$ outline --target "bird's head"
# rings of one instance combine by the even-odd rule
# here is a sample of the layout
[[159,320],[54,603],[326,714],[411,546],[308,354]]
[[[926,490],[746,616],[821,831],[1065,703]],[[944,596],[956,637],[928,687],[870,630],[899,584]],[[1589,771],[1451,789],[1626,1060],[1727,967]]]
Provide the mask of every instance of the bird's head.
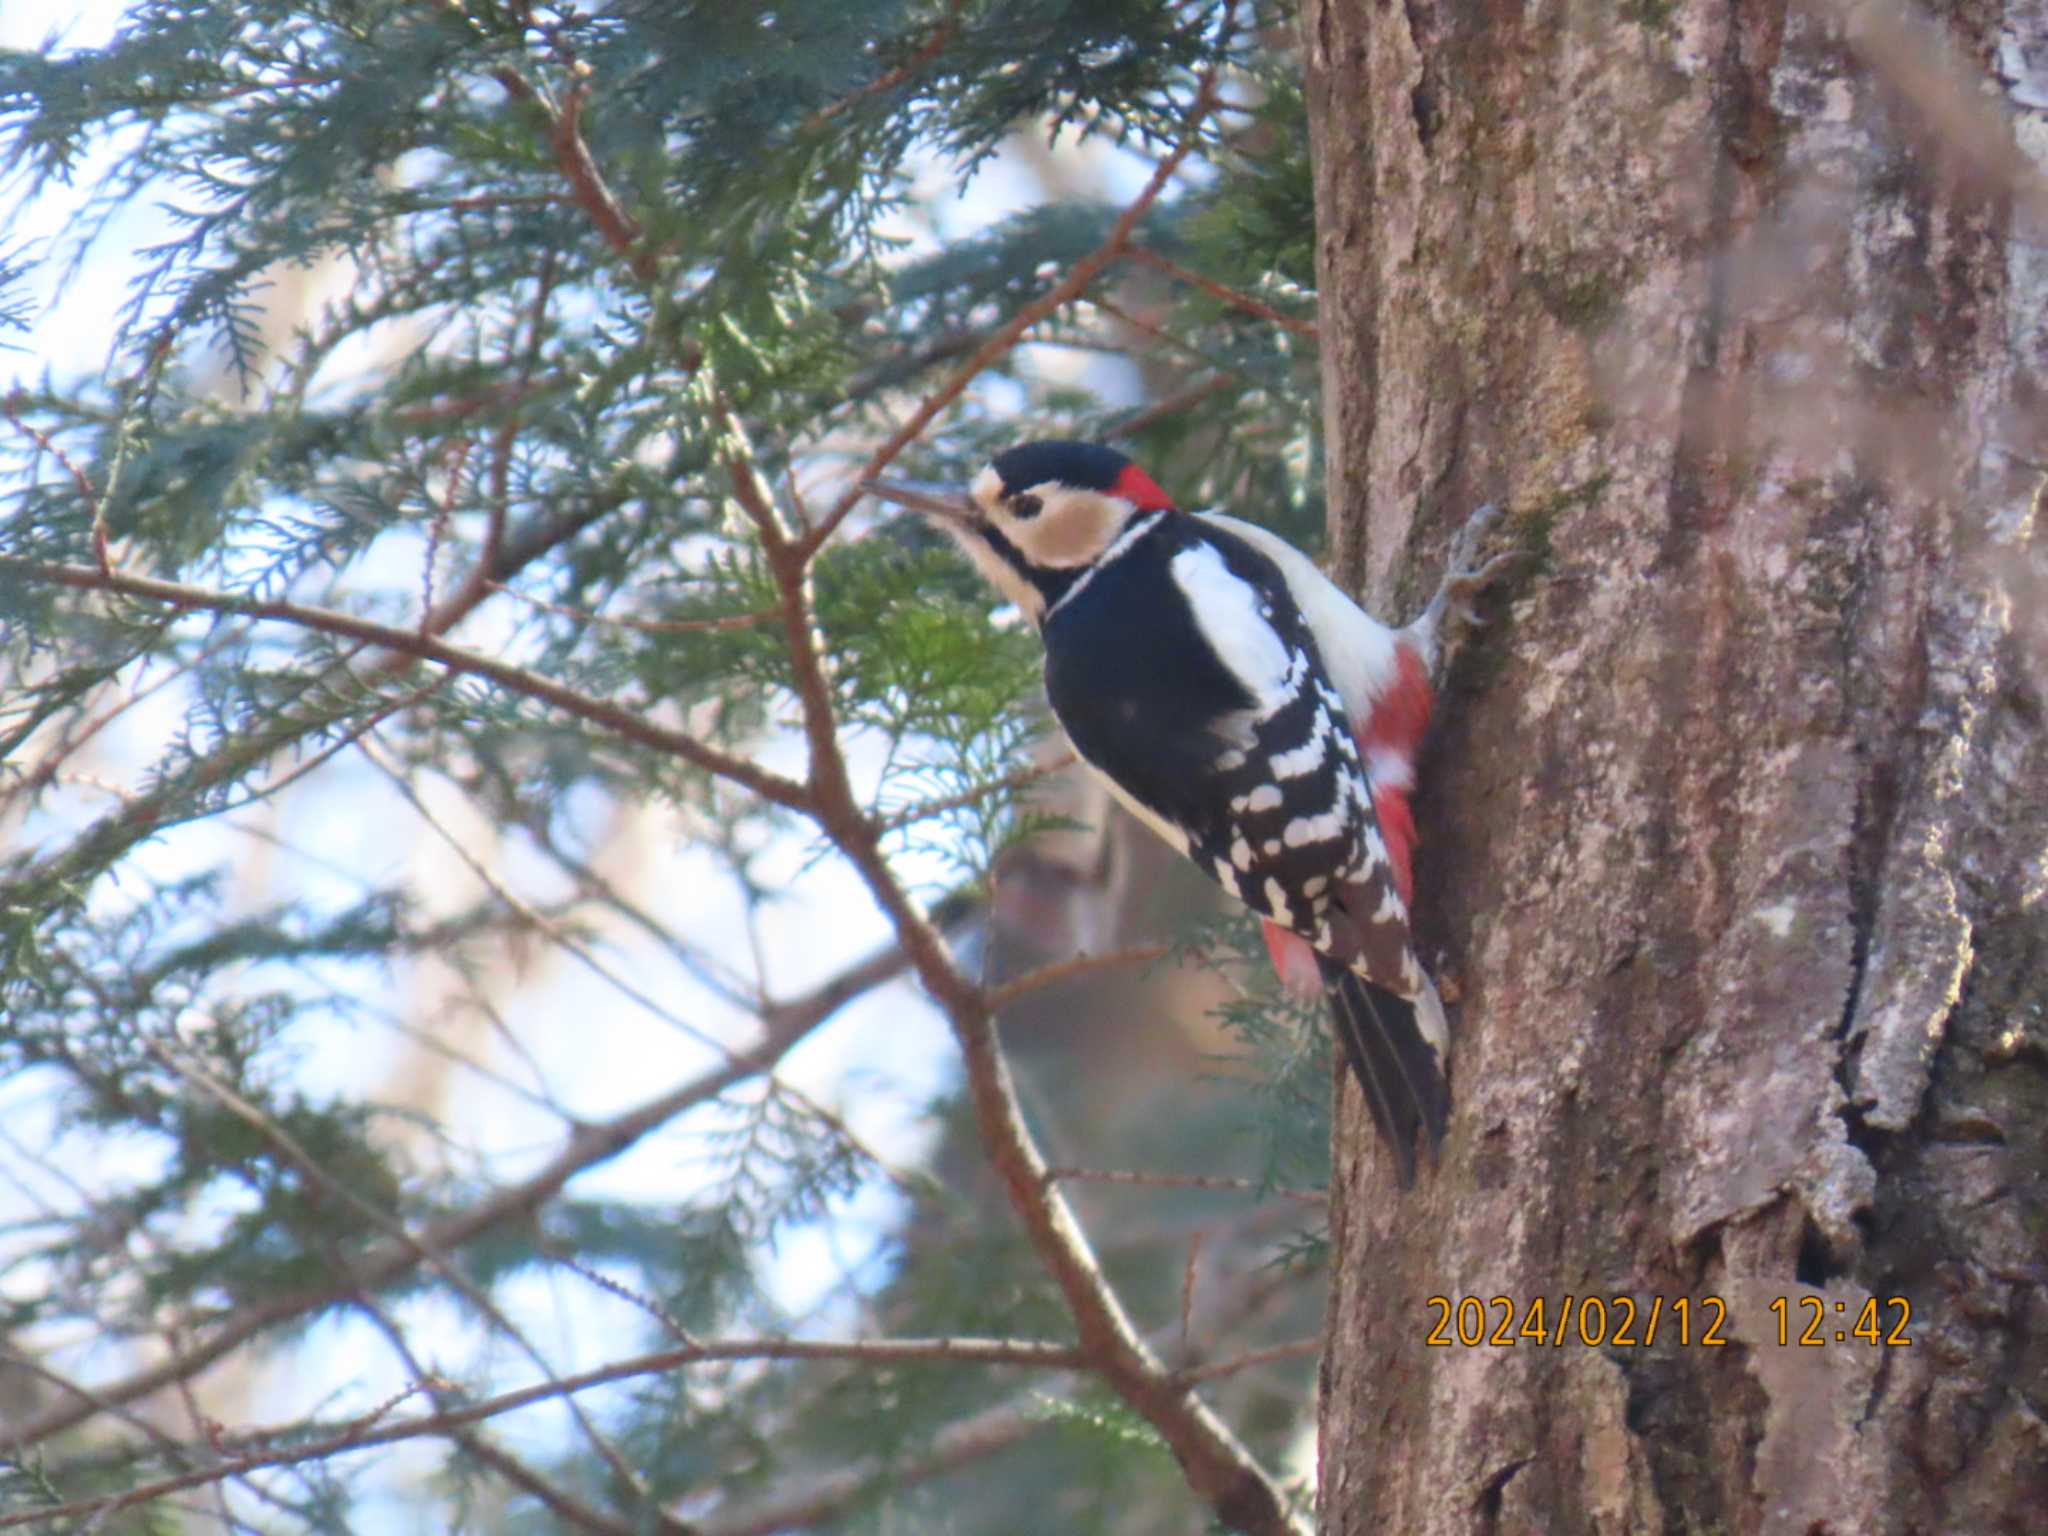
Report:
[[1149,513],[1172,510],[1172,502],[1150,476],[1118,451],[1102,445],[1069,441],[1023,443],[1000,454],[964,488],[884,479],[866,480],[864,488],[883,499],[926,515],[952,535],[992,584],[1037,624],[1065,591],[1110,548],[1132,522]]

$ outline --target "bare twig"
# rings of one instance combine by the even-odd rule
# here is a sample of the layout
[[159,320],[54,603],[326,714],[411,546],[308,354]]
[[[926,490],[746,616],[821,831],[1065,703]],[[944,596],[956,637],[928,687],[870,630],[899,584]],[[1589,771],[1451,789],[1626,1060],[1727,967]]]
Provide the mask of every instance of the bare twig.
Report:
[[872,1461],[822,1476],[804,1486],[732,1514],[699,1522],[696,1527],[701,1536],[768,1536],[822,1524],[886,1485],[891,1491],[926,1482],[1001,1451],[1046,1428],[1052,1420],[1026,1406],[1004,1404],[948,1426],[930,1439],[926,1452],[893,1461]]
[[1227,1359],[1190,1368],[1180,1373],[1178,1379],[1189,1385],[1211,1381],[1273,1362],[1317,1356],[1324,1347],[1324,1339],[1318,1335],[1305,1337],[1245,1352]]
[[1147,943],[1096,954],[1081,954],[1044,965],[989,990],[986,1000],[991,1011],[1000,1012],[1022,997],[1047,987],[1109,969],[1152,964],[1172,953],[1172,946],[1164,943]]
[[645,245],[639,225],[619,204],[602,175],[581,133],[581,111],[589,89],[587,81],[578,79],[558,110],[526,77],[508,66],[492,72],[509,97],[539,113],[545,123],[558,167],[569,186],[573,201],[590,219],[610,247],[642,283],[654,283],[660,266],[655,252]]
[[645,1536],[651,1531],[658,1536],[696,1536],[698,1528],[667,1514],[657,1506],[638,1507],[630,1517],[612,1515],[574,1495],[485,1436],[471,1431],[457,1430],[449,1435],[462,1451],[538,1501],[572,1527],[604,1536]]
[[[546,1358],[487,1293],[449,1262],[446,1253],[427,1246],[397,1218],[336,1179],[266,1112],[224,1083],[164,1047],[151,1044],[150,1053],[257,1131],[315,1188],[329,1200],[351,1210],[393,1242],[410,1249],[481,1316],[513,1342],[552,1383],[559,1380]],[[641,1488],[638,1475],[599,1427],[571,1400],[568,1405],[574,1419],[623,1486]],[[357,1427],[364,1427],[391,1409],[402,1396]]]
[[1242,372],[1209,356],[1199,348],[1175,335],[1164,326],[1137,314],[1120,304],[1099,295],[1091,295],[1083,302],[1141,335],[1149,337],[1163,348],[1180,354],[1192,363],[1236,376],[1247,385],[1251,382]]
[[1263,1185],[1255,1180],[1225,1176],[1164,1173],[1135,1170],[1098,1169],[1074,1167],[1048,1169],[1047,1178],[1052,1181],[1087,1182],[1150,1188],[1269,1194],[1305,1204],[1320,1205],[1327,1203],[1325,1191]]
[[1287,314],[1256,298],[1187,267],[1147,247],[1130,244],[1123,253],[1126,258],[1144,263],[1181,282],[1197,288],[1224,303],[1314,341],[1318,334],[1313,322]]
[[1160,422],[1181,414],[1207,398],[1231,386],[1232,380],[1228,374],[1216,372],[1147,406],[1104,433],[1105,440],[1114,441],[1141,434]]
[[112,566],[103,494],[95,488],[87,475],[50,436],[23,418],[20,412],[20,394],[16,391],[0,402],[0,412],[43,451],[49,454],[71,477],[82,499],[91,512],[92,545],[96,562],[103,573],[111,573]]

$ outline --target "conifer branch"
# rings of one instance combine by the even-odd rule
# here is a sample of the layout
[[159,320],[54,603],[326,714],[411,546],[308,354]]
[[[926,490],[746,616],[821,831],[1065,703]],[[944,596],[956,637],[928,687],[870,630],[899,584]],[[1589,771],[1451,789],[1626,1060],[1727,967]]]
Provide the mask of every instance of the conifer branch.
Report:
[[402,1279],[418,1265],[423,1250],[450,1254],[506,1222],[531,1216],[556,1196],[573,1178],[618,1156],[681,1115],[772,1069],[789,1051],[861,993],[894,978],[909,961],[891,945],[804,994],[763,1009],[764,1038],[757,1046],[609,1120],[576,1123],[561,1150],[531,1177],[492,1193],[468,1208],[419,1228],[415,1243],[379,1245],[361,1256],[347,1280],[239,1307],[226,1322],[180,1352],[111,1383],[74,1391],[78,1401],[54,1407],[15,1429],[7,1444],[20,1450],[191,1377],[265,1332]]
[[[835,500],[814,523],[796,491],[794,458],[824,443],[818,425],[843,419],[850,376],[853,399],[952,366],[869,471],[882,468],[1026,336],[1067,335],[1074,300],[1109,281],[1121,258],[1145,259],[1130,243],[1144,222],[1179,185],[1205,198],[1209,184],[1183,175],[1222,103],[1217,65],[1201,73],[1177,135],[1165,113],[1149,115],[1157,73],[1115,88],[1133,98],[1122,122],[1162,125],[1161,149],[1142,193],[1116,214],[1106,239],[994,332],[981,329],[990,292],[1031,293],[1039,254],[1026,239],[992,239],[987,263],[963,280],[947,252],[906,285],[914,300],[884,295],[785,321],[778,292],[768,310],[750,311],[743,275],[726,272],[732,239],[749,228],[775,229],[796,236],[771,271],[855,285],[872,272],[878,240],[873,210],[893,202],[904,154],[920,142],[980,153],[1017,119],[999,93],[961,92],[964,106],[906,87],[954,47],[980,49],[990,40],[977,35],[962,41],[964,6],[952,0],[856,59],[821,57],[839,44],[830,25],[807,37],[797,10],[778,11],[765,47],[817,46],[820,56],[792,75],[803,95],[769,134],[767,174],[750,184],[745,112],[718,113],[750,84],[721,60],[678,96],[641,92],[633,50],[656,69],[675,63],[677,36],[657,9],[607,20],[601,81],[571,51],[592,18],[571,9],[539,22],[524,6],[500,16],[438,0],[465,34],[452,35],[443,15],[430,16],[424,90],[406,101],[402,128],[332,133],[330,104],[287,87],[339,82],[349,89],[384,40],[352,39],[344,68],[316,77],[319,43],[301,46],[261,6],[248,29],[256,81],[222,93],[217,70],[176,8],[137,24],[143,47],[110,51],[107,78],[147,62],[152,74],[146,100],[163,99],[162,135],[176,149],[136,157],[137,187],[154,175],[179,174],[178,153],[211,185],[250,189],[250,207],[267,211],[260,229],[228,213],[182,240],[151,278],[201,323],[221,329],[238,348],[246,331],[256,266],[349,251],[360,262],[360,291],[309,343],[299,389],[226,424],[169,385],[137,417],[135,478],[143,484],[116,503],[116,529],[128,537],[133,512],[136,575],[119,567],[105,537],[105,513],[82,480],[78,492],[93,507],[93,550],[70,564],[0,555],[0,582],[17,594],[35,582],[123,600],[58,608],[65,625],[139,637],[137,654],[179,660],[193,652],[189,623],[171,625],[194,612],[232,615],[217,666],[188,663],[192,705],[156,779],[41,863],[22,866],[45,914],[21,926],[21,954],[77,966],[82,1003],[28,976],[27,994],[41,1011],[34,1026],[58,1032],[96,1010],[109,1018],[134,986],[100,984],[126,933],[84,898],[93,880],[127,875],[121,859],[139,841],[178,822],[219,813],[222,800],[275,791],[429,691],[466,676],[588,723],[588,729],[556,734],[546,780],[626,794],[609,776],[628,742],[671,757],[798,813],[824,833],[817,847],[837,847],[877,902],[896,938],[823,986],[794,999],[771,1001],[767,968],[723,1000],[754,1009],[764,1037],[754,1046],[624,1113],[598,1122],[577,1122],[549,1090],[532,1101],[562,1118],[569,1131],[544,1168],[464,1209],[422,1211],[419,1190],[384,1193],[357,1209],[346,1179],[322,1174],[315,1156],[329,1127],[324,1105],[304,1120],[238,1088],[261,1078],[213,1071],[208,1056],[177,1051],[182,1087],[144,1057],[141,1092],[208,1095],[259,1132],[264,1172],[381,1232],[307,1281],[260,1273],[237,1252],[223,1252],[219,1269],[243,1300],[168,1337],[169,1357],[48,1410],[23,1429],[25,1446],[95,1417],[135,1419],[131,1405],[153,1392],[177,1389],[198,1417],[197,1375],[213,1362],[334,1306],[363,1311],[386,1330],[414,1386],[349,1424],[313,1424],[237,1440],[200,1417],[191,1445],[127,1438],[116,1463],[138,1477],[143,1466],[169,1475],[112,1496],[9,1511],[3,1525],[61,1520],[69,1512],[98,1528],[120,1509],[226,1478],[347,1454],[413,1436],[444,1436],[448,1461],[487,1470],[546,1506],[565,1525],[618,1536],[642,1528],[670,1536],[707,1530],[626,1492],[644,1476],[599,1439],[616,1481],[611,1504],[581,1480],[544,1471],[477,1432],[483,1419],[599,1383],[718,1357],[833,1360],[861,1370],[926,1360],[941,1367],[1004,1365],[1092,1374],[1120,1397],[1172,1447],[1208,1510],[1219,1520],[1265,1534],[1294,1528],[1272,1482],[1194,1392],[1196,1382],[1241,1366],[1168,1370],[1157,1336],[1141,1336],[1056,1185],[1079,1170],[1050,1170],[1030,1136],[993,1034],[994,1010],[1041,987],[1164,954],[1163,946],[1134,947],[1048,966],[996,989],[977,986],[954,961],[938,922],[911,894],[882,851],[886,838],[916,821],[1012,792],[1049,770],[1041,765],[884,815],[852,794],[848,763],[865,742],[842,733],[854,685],[869,678],[828,650],[812,582],[839,581],[864,555],[844,567],[814,559],[858,498]],[[572,1179],[762,1073],[848,999],[905,971],[914,972],[949,1020],[967,1063],[970,1094],[990,1158],[1030,1239],[1026,1263],[1053,1277],[1072,1317],[1075,1342],[879,1340],[836,1347],[685,1337],[661,1300],[665,1280],[643,1282],[644,1295],[608,1272],[614,1251],[564,1261],[602,1288],[645,1309],[669,1328],[678,1348],[476,1402],[464,1403],[413,1358],[397,1325],[379,1309],[393,1286],[420,1282],[426,1269],[442,1268],[437,1283],[494,1313],[497,1296],[488,1280],[465,1281],[466,1259],[494,1232],[526,1258],[553,1248],[556,1220],[537,1241],[504,1230],[541,1214]],[[774,659],[800,707],[808,768],[783,773],[646,718],[644,703],[579,691],[539,666],[521,667],[482,644],[462,646],[446,636],[530,562],[561,548],[630,495],[642,498],[646,514],[561,558],[521,601],[596,624],[654,633],[745,629],[774,622],[787,656]],[[725,553],[736,541],[701,515],[702,486],[678,482],[703,471],[698,423],[677,424],[675,361],[694,372],[699,357],[674,337],[675,310],[658,301],[652,325],[630,334],[674,274],[717,269],[736,301],[715,317],[733,323],[731,395],[714,399],[713,471],[729,474],[775,590],[772,608],[670,623],[607,619],[605,595],[636,590],[635,562],[659,565],[678,539],[703,539]],[[416,529],[394,522],[391,498],[378,493],[400,466],[435,463],[437,433],[461,439],[462,462],[435,519],[426,591],[405,627],[138,574],[214,568],[239,572],[275,554],[264,591],[292,591],[292,572],[339,569],[407,549]],[[928,1454],[891,1466],[880,1457],[794,1491],[828,1519],[890,1475],[896,1484],[965,1464],[1031,1432],[1041,1422],[1025,1413],[945,1428],[924,1442]],[[398,386],[307,410],[310,382],[320,360],[394,318],[429,332]],[[508,794],[503,814],[573,839],[582,827],[548,795],[521,796],[531,769],[520,753],[500,754],[491,729],[446,732],[455,780]],[[443,196],[361,186],[362,145],[369,155],[401,157],[421,141],[445,146]],[[133,674],[80,668],[81,684],[36,685],[29,719],[42,741],[104,722],[73,724],[93,692]],[[297,919],[265,917],[247,941],[230,931],[214,946],[224,958],[190,966],[200,1004],[235,997],[233,967]],[[481,875],[505,908],[554,943],[575,943],[516,878]],[[1219,42],[1210,11],[1190,12],[1180,45],[1219,61],[1230,55],[1236,8],[1226,5]],[[711,640],[677,658],[693,681],[727,658],[746,669],[759,665],[760,646]],[[588,675],[639,675],[631,669],[669,665],[659,646],[612,647]],[[708,1522],[708,1536],[735,1536],[775,1511],[737,1509],[724,1482],[709,1490],[728,1517]],[[481,513],[476,559],[436,564],[459,513]],[[340,644],[301,644],[320,669],[299,680],[276,665],[294,630],[335,636]],[[314,1028],[323,1005],[347,1009],[346,982],[333,986],[331,1002],[279,999],[285,1030]],[[80,1075],[111,1074],[176,1032],[120,1041]],[[810,1131],[777,1183],[800,1202],[813,1198]],[[64,1299],[62,1315],[90,1319],[119,1301],[97,1282]],[[887,625],[870,634],[831,610],[832,639],[863,647],[899,638]],[[176,1261],[213,1262],[183,1245],[138,1260],[145,1280],[162,1280]],[[529,527],[514,522],[515,505],[599,499]],[[690,947],[601,883],[602,898],[682,953]],[[758,578],[736,562],[717,609],[763,606],[741,595]],[[219,1165],[212,1147],[180,1150],[177,1177],[204,1178]],[[678,228],[653,214],[666,184],[702,227]],[[237,97],[261,98],[228,136],[177,116],[231,118]],[[137,948],[169,975],[184,951],[146,936]],[[28,501],[11,544],[34,555],[38,499]],[[631,1220],[597,1241],[624,1255],[646,1240]],[[113,116],[94,104],[74,118],[37,125],[83,142],[77,123]],[[98,420],[80,393],[79,420],[119,444],[130,423]],[[538,387],[544,342],[559,339],[561,379]],[[800,120],[814,81],[836,78],[838,95]],[[280,751],[299,751],[295,771],[264,784],[265,766]],[[391,1414],[416,1392],[430,1392],[434,1412],[397,1420]],[[376,937],[376,954],[416,951],[419,933]],[[323,1258],[319,1236],[292,1235],[296,1264]],[[87,1459],[55,1473],[67,1492],[101,1484],[83,1481]],[[779,451],[757,461],[746,446],[743,423]],[[373,901],[404,899],[392,881],[363,880]],[[1284,362],[1286,339],[1240,328]],[[268,1067],[270,1037],[251,1037],[250,1065]],[[266,160],[249,148],[291,142],[304,151]],[[606,87],[636,91],[615,122]],[[593,152],[639,136],[613,167]],[[736,841],[711,840],[751,882]],[[749,1209],[775,1231],[774,1192]],[[614,285],[638,284],[631,306],[610,305]],[[512,30],[543,42],[530,56],[518,56]],[[236,479],[215,482],[193,471],[229,465]],[[247,1485],[255,1498],[275,1499],[271,1476]],[[188,333],[166,328],[158,364]],[[764,1347],[757,1353],[679,1357],[692,1351]],[[583,641],[596,652],[617,636],[594,629]],[[121,1339],[157,1336],[153,1315]],[[743,1407],[749,1373],[737,1373],[732,1398]],[[155,635],[135,621],[153,610],[164,620]],[[779,502],[768,490],[788,472],[789,499]],[[1125,426],[1159,419],[1171,396]],[[1219,377],[1187,398],[1204,399],[1226,387]],[[550,315],[551,292],[561,263],[562,301]],[[522,195],[501,195],[492,179],[509,177]],[[731,1229],[750,1246],[759,1238],[742,1220]],[[591,1219],[610,1219],[610,1202],[593,1200]],[[387,32],[388,47],[409,47],[416,37]],[[164,1186],[174,1207],[189,1184]],[[231,1524],[236,1501],[222,1500],[221,1518]],[[1120,110],[1107,91],[1101,121]],[[649,1275],[663,1274],[663,1259],[646,1259]],[[170,527],[190,504],[190,526]],[[626,970],[606,969],[608,980],[626,981]],[[667,689],[655,681],[645,691],[659,698]]]
[[[863,493],[850,490],[820,526],[799,542],[786,541],[749,465],[732,461],[736,491],[760,531],[785,605],[797,690],[812,748],[811,812],[850,862],[891,922],[924,987],[948,1017],[965,1059],[969,1089],[985,1148],[1036,1251],[1064,1295],[1092,1370],[1153,1426],[1175,1455],[1190,1486],[1224,1524],[1257,1536],[1292,1536],[1301,1529],[1278,1490],[1223,1421],[1168,1371],[1136,1329],[1066,1201],[1053,1183],[1023,1114],[995,1029],[988,995],[959,971],[939,934],[905,892],[881,851],[879,830],[853,799],[836,740],[830,695],[811,632],[804,591],[807,562]],[[1080,295],[1127,243],[1138,222],[1198,141],[1198,131],[1216,99],[1220,65],[1204,72],[1179,139],[1105,241],[1049,292],[1017,314],[872,457],[861,478],[880,472],[978,373],[1016,341],[1031,324]]]
[[390,626],[331,609],[255,597],[128,574],[0,555],[0,571],[30,581],[78,590],[107,592],[191,611],[213,612],[284,623],[380,647],[397,655],[434,663],[452,672],[476,676],[601,727],[634,744],[675,757],[714,776],[727,779],[774,804],[804,811],[810,803],[803,786],[679,731],[656,725],[640,710],[602,700],[510,664],[446,642],[432,634]]
[[1073,752],[1063,752],[1050,761],[1032,763],[996,778],[955,793],[919,801],[877,818],[875,827],[883,833],[893,832],[956,809],[961,809],[994,797],[1009,795],[1073,766],[1077,759]]
[[[493,70],[493,76],[510,97],[541,116],[559,169],[570,189],[573,202],[585,213],[605,241],[642,283],[652,285],[659,273],[658,255],[646,245],[639,226],[617,201],[597,165],[581,132],[581,111],[589,91],[588,78],[577,78],[558,109],[522,74],[509,66]],[[587,76],[587,65],[573,65]]]
[[592,1369],[429,1414],[380,1422],[357,1421],[339,1432],[305,1441],[300,1424],[271,1432],[220,1437],[225,1458],[193,1446],[185,1448],[198,1464],[192,1470],[136,1485],[119,1493],[0,1513],[0,1530],[62,1519],[99,1518],[182,1491],[269,1468],[298,1465],[419,1437],[447,1434],[538,1403],[565,1398],[597,1386],[711,1362],[818,1360],[874,1365],[947,1364],[1070,1370],[1086,1368],[1082,1350],[1050,1341],[956,1337],[820,1341],[770,1337],[702,1341],[614,1361]]
[[942,52],[958,34],[962,0],[949,0],[947,17],[932,27],[926,39],[909,57],[847,95],[819,109],[804,121],[802,131],[809,133],[821,128],[865,100],[895,89],[917,75]]
[[883,472],[978,376],[1010,352],[1029,329],[1085,293],[1099,275],[1123,253],[1137,227],[1200,140],[1200,128],[1216,105],[1220,70],[1212,67],[1201,76],[1195,96],[1173,148],[1163,157],[1141,191],[1124,210],[1101,245],[1075,262],[1065,277],[999,327],[936,390],[929,394],[872,455],[823,521],[803,541],[802,552],[807,559],[826,542],[864,496],[861,483]]

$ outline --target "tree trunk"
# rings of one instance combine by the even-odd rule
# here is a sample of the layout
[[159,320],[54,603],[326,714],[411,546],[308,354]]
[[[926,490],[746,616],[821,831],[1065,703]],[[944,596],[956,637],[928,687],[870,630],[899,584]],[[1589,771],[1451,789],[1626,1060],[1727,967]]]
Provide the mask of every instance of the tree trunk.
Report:
[[[2037,518],[2048,451],[2048,197],[2021,150],[2048,144],[2048,5],[1992,0],[1927,25],[1774,0],[1627,0],[1618,7],[1305,0],[1302,16],[1316,177],[1331,505],[1339,572],[1384,610],[1413,611],[1446,533],[1480,500],[1500,501],[1532,554],[1448,687],[1425,776],[1419,904],[1427,953],[1456,985],[1453,1125],[1440,1171],[1401,1199],[1354,1097],[1342,1108],[1332,1189],[1335,1281],[1322,1395],[1321,1513],[1325,1532],[1967,1533],[2040,1530],[2048,1495],[2048,754],[2042,683],[2048,604]],[[1459,1300],[1478,1298],[1488,1339],[1508,1318],[1514,1345],[1459,1344]]]

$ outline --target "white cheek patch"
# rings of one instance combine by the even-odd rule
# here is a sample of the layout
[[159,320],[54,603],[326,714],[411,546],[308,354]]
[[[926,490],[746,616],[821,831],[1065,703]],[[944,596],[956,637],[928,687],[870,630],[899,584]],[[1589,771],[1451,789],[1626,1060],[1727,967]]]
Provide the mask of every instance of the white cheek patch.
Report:
[[1035,517],[1020,519],[998,504],[993,517],[1003,533],[1034,564],[1060,570],[1089,565],[1108,550],[1131,511],[1130,504],[1114,498],[1047,485],[1031,488],[1030,493],[1041,497],[1042,509]]

